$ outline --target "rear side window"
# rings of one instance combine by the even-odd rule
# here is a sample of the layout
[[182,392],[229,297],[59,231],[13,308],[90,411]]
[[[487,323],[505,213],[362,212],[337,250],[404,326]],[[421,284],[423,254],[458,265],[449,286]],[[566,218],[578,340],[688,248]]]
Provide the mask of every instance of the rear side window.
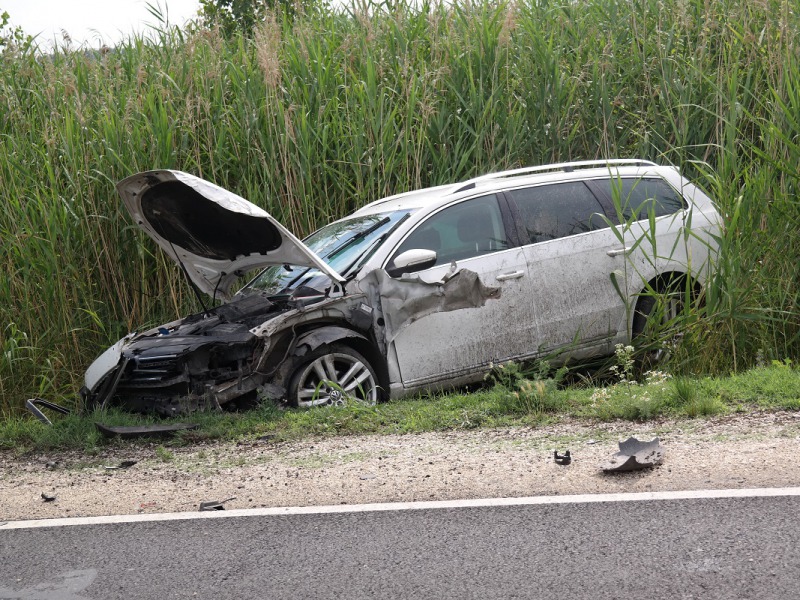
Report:
[[591,182],[592,186],[600,189],[607,202],[607,212],[610,219],[616,224],[620,222],[619,215],[620,210],[625,221],[647,219],[652,211],[656,217],[673,214],[686,208],[686,203],[683,197],[664,181],[658,178],[627,178],[623,179],[609,179]]
[[437,251],[437,265],[446,264],[455,260],[461,260],[505,249],[509,247],[499,206],[495,194],[465,201],[441,210],[419,225],[396,250],[389,264],[393,264],[394,257],[410,249],[425,249]]
[[538,243],[608,227],[604,219],[602,206],[594,195],[583,182],[567,182],[520,189],[505,192],[506,196],[517,205],[521,219],[523,243]]

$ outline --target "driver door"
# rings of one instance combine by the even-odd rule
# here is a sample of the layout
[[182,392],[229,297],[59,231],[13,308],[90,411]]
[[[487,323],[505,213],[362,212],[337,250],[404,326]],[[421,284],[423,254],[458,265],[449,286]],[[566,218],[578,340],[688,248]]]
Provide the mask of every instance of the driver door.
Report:
[[395,250],[387,266],[391,267],[395,257],[410,249],[429,249],[437,252],[436,265],[418,272],[420,280],[431,283],[441,281],[455,263],[456,270],[467,269],[476,272],[484,285],[501,289],[499,297],[488,299],[483,306],[435,313],[422,317],[401,329],[393,341],[403,385],[407,387],[474,378],[488,369],[490,364],[521,357],[535,348],[537,318],[534,305],[526,300],[528,271],[525,255],[521,248],[511,246],[497,197],[490,195],[463,201],[440,210],[418,226]]

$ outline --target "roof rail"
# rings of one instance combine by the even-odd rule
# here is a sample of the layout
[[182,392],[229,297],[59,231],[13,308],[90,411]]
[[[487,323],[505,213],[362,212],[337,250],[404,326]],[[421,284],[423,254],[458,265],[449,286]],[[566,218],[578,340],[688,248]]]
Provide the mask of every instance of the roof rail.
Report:
[[537,166],[525,167],[488,174],[467,180],[461,183],[453,193],[455,193],[473,188],[479,182],[526,175],[536,173],[559,171],[568,172],[578,169],[617,166],[658,166],[655,162],[639,159],[612,159],[608,160],[579,161]]

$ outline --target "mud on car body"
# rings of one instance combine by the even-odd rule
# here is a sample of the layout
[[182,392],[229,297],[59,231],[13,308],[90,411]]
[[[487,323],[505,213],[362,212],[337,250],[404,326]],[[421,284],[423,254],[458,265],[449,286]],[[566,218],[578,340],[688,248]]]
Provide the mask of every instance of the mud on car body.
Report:
[[[479,381],[493,362],[528,359],[568,347],[573,358],[609,353],[615,342],[628,341],[648,315],[628,309],[638,304],[641,292],[687,278],[701,287],[719,218],[709,198],[673,168],[636,160],[551,164],[492,174],[465,182],[406,193],[376,201],[300,241],[268,213],[231,192],[186,173],[164,170],[137,174],[118,183],[118,191],[135,221],[182,269],[196,290],[225,303],[148,331],[128,335],[102,354],[88,369],[82,394],[86,406],[117,405],[133,410],[173,414],[260,397],[300,406],[342,402],[353,397],[367,402]],[[246,273],[263,270],[233,296],[230,288]]]

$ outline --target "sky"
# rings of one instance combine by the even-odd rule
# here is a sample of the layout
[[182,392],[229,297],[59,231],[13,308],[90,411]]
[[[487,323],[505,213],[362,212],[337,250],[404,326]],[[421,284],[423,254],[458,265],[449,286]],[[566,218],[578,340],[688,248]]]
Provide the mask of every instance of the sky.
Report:
[[[134,31],[145,31],[148,23],[153,25],[157,20],[147,11],[147,0],[0,0],[0,11],[9,13],[11,26],[21,26],[25,33],[32,35],[39,34],[38,42],[52,45],[54,39],[62,43],[62,30],[68,32],[74,46],[81,45],[98,48],[104,43],[110,46]],[[180,25],[197,14],[200,0],[150,0],[150,4],[161,6],[162,14],[166,5],[170,24]]]

